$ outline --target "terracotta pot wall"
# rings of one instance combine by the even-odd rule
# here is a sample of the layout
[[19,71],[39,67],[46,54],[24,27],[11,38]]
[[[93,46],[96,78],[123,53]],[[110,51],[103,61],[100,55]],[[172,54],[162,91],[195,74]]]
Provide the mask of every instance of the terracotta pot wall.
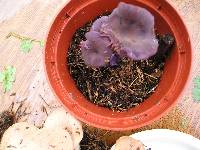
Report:
[[148,99],[136,108],[133,108],[126,112],[117,113],[105,108],[99,107],[87,101],[76,87],[74,82],[69,73],[66,64],[67,51],[73,35],[76,30],[87,22],[106,11],[112,11],[117,5],[119,1],[115,0],[73,0],[64,7],[58,15],[51,27],[47,40],[45,54],[45,65],[48,78],[55,93],[64,106],[74,115],[81,120],[93,126],[106,129],[115,130],[125,130],[138,128],[148,124],[162,116],[168,109],[174,105],[185,85],[190,71],[191,63],[191,46],[188,33],[184,24],[180,17],[173,7],[165,1],[161,0],[153,0],[149,1],[145,0],[123,0],[126,2],[141,6],[148,9],[155,16],[156,26],[156,30],[160,33],[170,33],[174,35],[176,39],[176,47],[174,48],[172,56],[168,59],[159,85],[154,94]]

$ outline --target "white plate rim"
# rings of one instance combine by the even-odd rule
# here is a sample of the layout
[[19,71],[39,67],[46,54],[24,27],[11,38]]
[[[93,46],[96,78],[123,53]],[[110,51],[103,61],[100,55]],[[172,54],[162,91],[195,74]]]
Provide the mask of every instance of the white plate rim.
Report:
[[[192,146],[196,147],[200,149],[200,140],[188,134],[178,131],[167,129],[154,129],[150,130],[143,131],[130,135],[130,137],[132,137],[141,141],[142,142],[144,141],[141,139],[148,139],[150,134],[151,138],[157,138],[165,136],[165,137],[169,137],[174,139],[178,139],[182,142],[186,143]],[[114,146],[116,145],[113,145],[111,149],[112,150],[114,150]]]

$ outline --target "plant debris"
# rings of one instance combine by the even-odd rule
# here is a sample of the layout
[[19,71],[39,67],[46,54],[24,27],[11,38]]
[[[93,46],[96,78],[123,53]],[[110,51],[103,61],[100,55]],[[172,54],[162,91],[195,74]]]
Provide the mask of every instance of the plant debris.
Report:
[[24,116],[28,115],[28,113],[26,113],[27,108],[24,108],[22,112],[23,103],[24,105],[23,101],[18,107],[16,111],[13,111],[14,107],[15,104],[13,102],[8,109],[0,113],[0,142],[1,140],[1,139],[4,133],[8,128],[14,124]]
[[3,88],[5,92],[7,92],[11,90],[14,82],[15,82],[15,80],[16,68],[15,68],[12,66],[8,66],[1,72],[0,73],[0,82],[2,82]]
[[24,53],[28,53],[33,49],[34,43],[37,43],[40,47],[44,47],[44,43],[45,44],[43,40],[32,39],[32,38],[19,35],[19,34],[12,32],[10,32],[6,37],[7,39],[13,37],[20,40],[21,41],[20,46],[20,50]]
[[[86,66],[81,56],[80,43],[82,40],[86,40],[85,35],[90,29],[94,21],[94,19],[76,31],[72,39],[71,44],[68,51],[67,64],[71,75],[74,80],[76,85],[78,88],[88,100],[99,106],[107,107],[115,111],[125,111],[133,107],[138,105],[146,99],[153,93],[157,87],[161,77],[162,76],[166,58],[165,55],[160,55],[151,57],[150,59],[138,61],[133,61],[126,58],[120,59],[118,65],[114,66],[109,66],[98,68],[93,68]],[[160,51],[164,48],[164,52],[168,52],[172,47],[174,43],[174,37],[168,34],[164,36],[158,36],[159,42],[159,47]],[[169,38],[170,42],[165,41]]]

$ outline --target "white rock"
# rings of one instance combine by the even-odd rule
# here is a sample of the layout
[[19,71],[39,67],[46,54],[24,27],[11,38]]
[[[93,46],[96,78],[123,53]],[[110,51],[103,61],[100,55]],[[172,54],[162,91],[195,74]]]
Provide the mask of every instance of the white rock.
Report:
[[64,110],[63,108],[59,108],[51,113],[47,118],[44,124],[44,128],[45,127],[49,129],[52,129],[59,128],[67,130],[70,134],[71,134],[75,149],[79,149],[79,144],[83,137],[83,131],[81,123],[71,115]]
[[31,140],[30,140],[22,145],[21,145],[20,149],[23,150],[66,150],[74,150],[73,143],[73,142],[70,135],[66,130],[58,128],[52,129],[42,128],[44,129],[39,130],[39,132],[33,136],[32,136]]
[[38,132],[39,130],[38,128],[25,122],[21,122],[13,125],[5,131],[5,132],[2,138],[0,149],[3,150],[15,150],[19,148],[23,143],[30,140],[31,136],[32,136]]
[[140,141],[136,140],[131,137],[127,136],[122,136],[124,137],[121,137],[116,141],[115,150],[145,150],[144,146]]

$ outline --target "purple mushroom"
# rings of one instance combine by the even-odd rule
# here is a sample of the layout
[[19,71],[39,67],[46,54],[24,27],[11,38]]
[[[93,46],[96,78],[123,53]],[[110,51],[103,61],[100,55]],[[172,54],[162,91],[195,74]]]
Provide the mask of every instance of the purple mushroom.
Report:
[[152,56],[155,55],[158,49],[158,41],[155,34],[154,29],[154,17],[150,12],[143,8],[121,2],[116,9],[114,9],[111,15],[102,17],[94,22],[92,27],[90,31],[86,35],[86,41],[82,41],[81,44],[82,57],[87,65],[93,67],[101,67],[107,65],[111,58],[112,62],[111,65],[116,63],[113,58],[113,54],[117,54],[121,57],[127,57],[133,60],[140,60],[147,59]]

